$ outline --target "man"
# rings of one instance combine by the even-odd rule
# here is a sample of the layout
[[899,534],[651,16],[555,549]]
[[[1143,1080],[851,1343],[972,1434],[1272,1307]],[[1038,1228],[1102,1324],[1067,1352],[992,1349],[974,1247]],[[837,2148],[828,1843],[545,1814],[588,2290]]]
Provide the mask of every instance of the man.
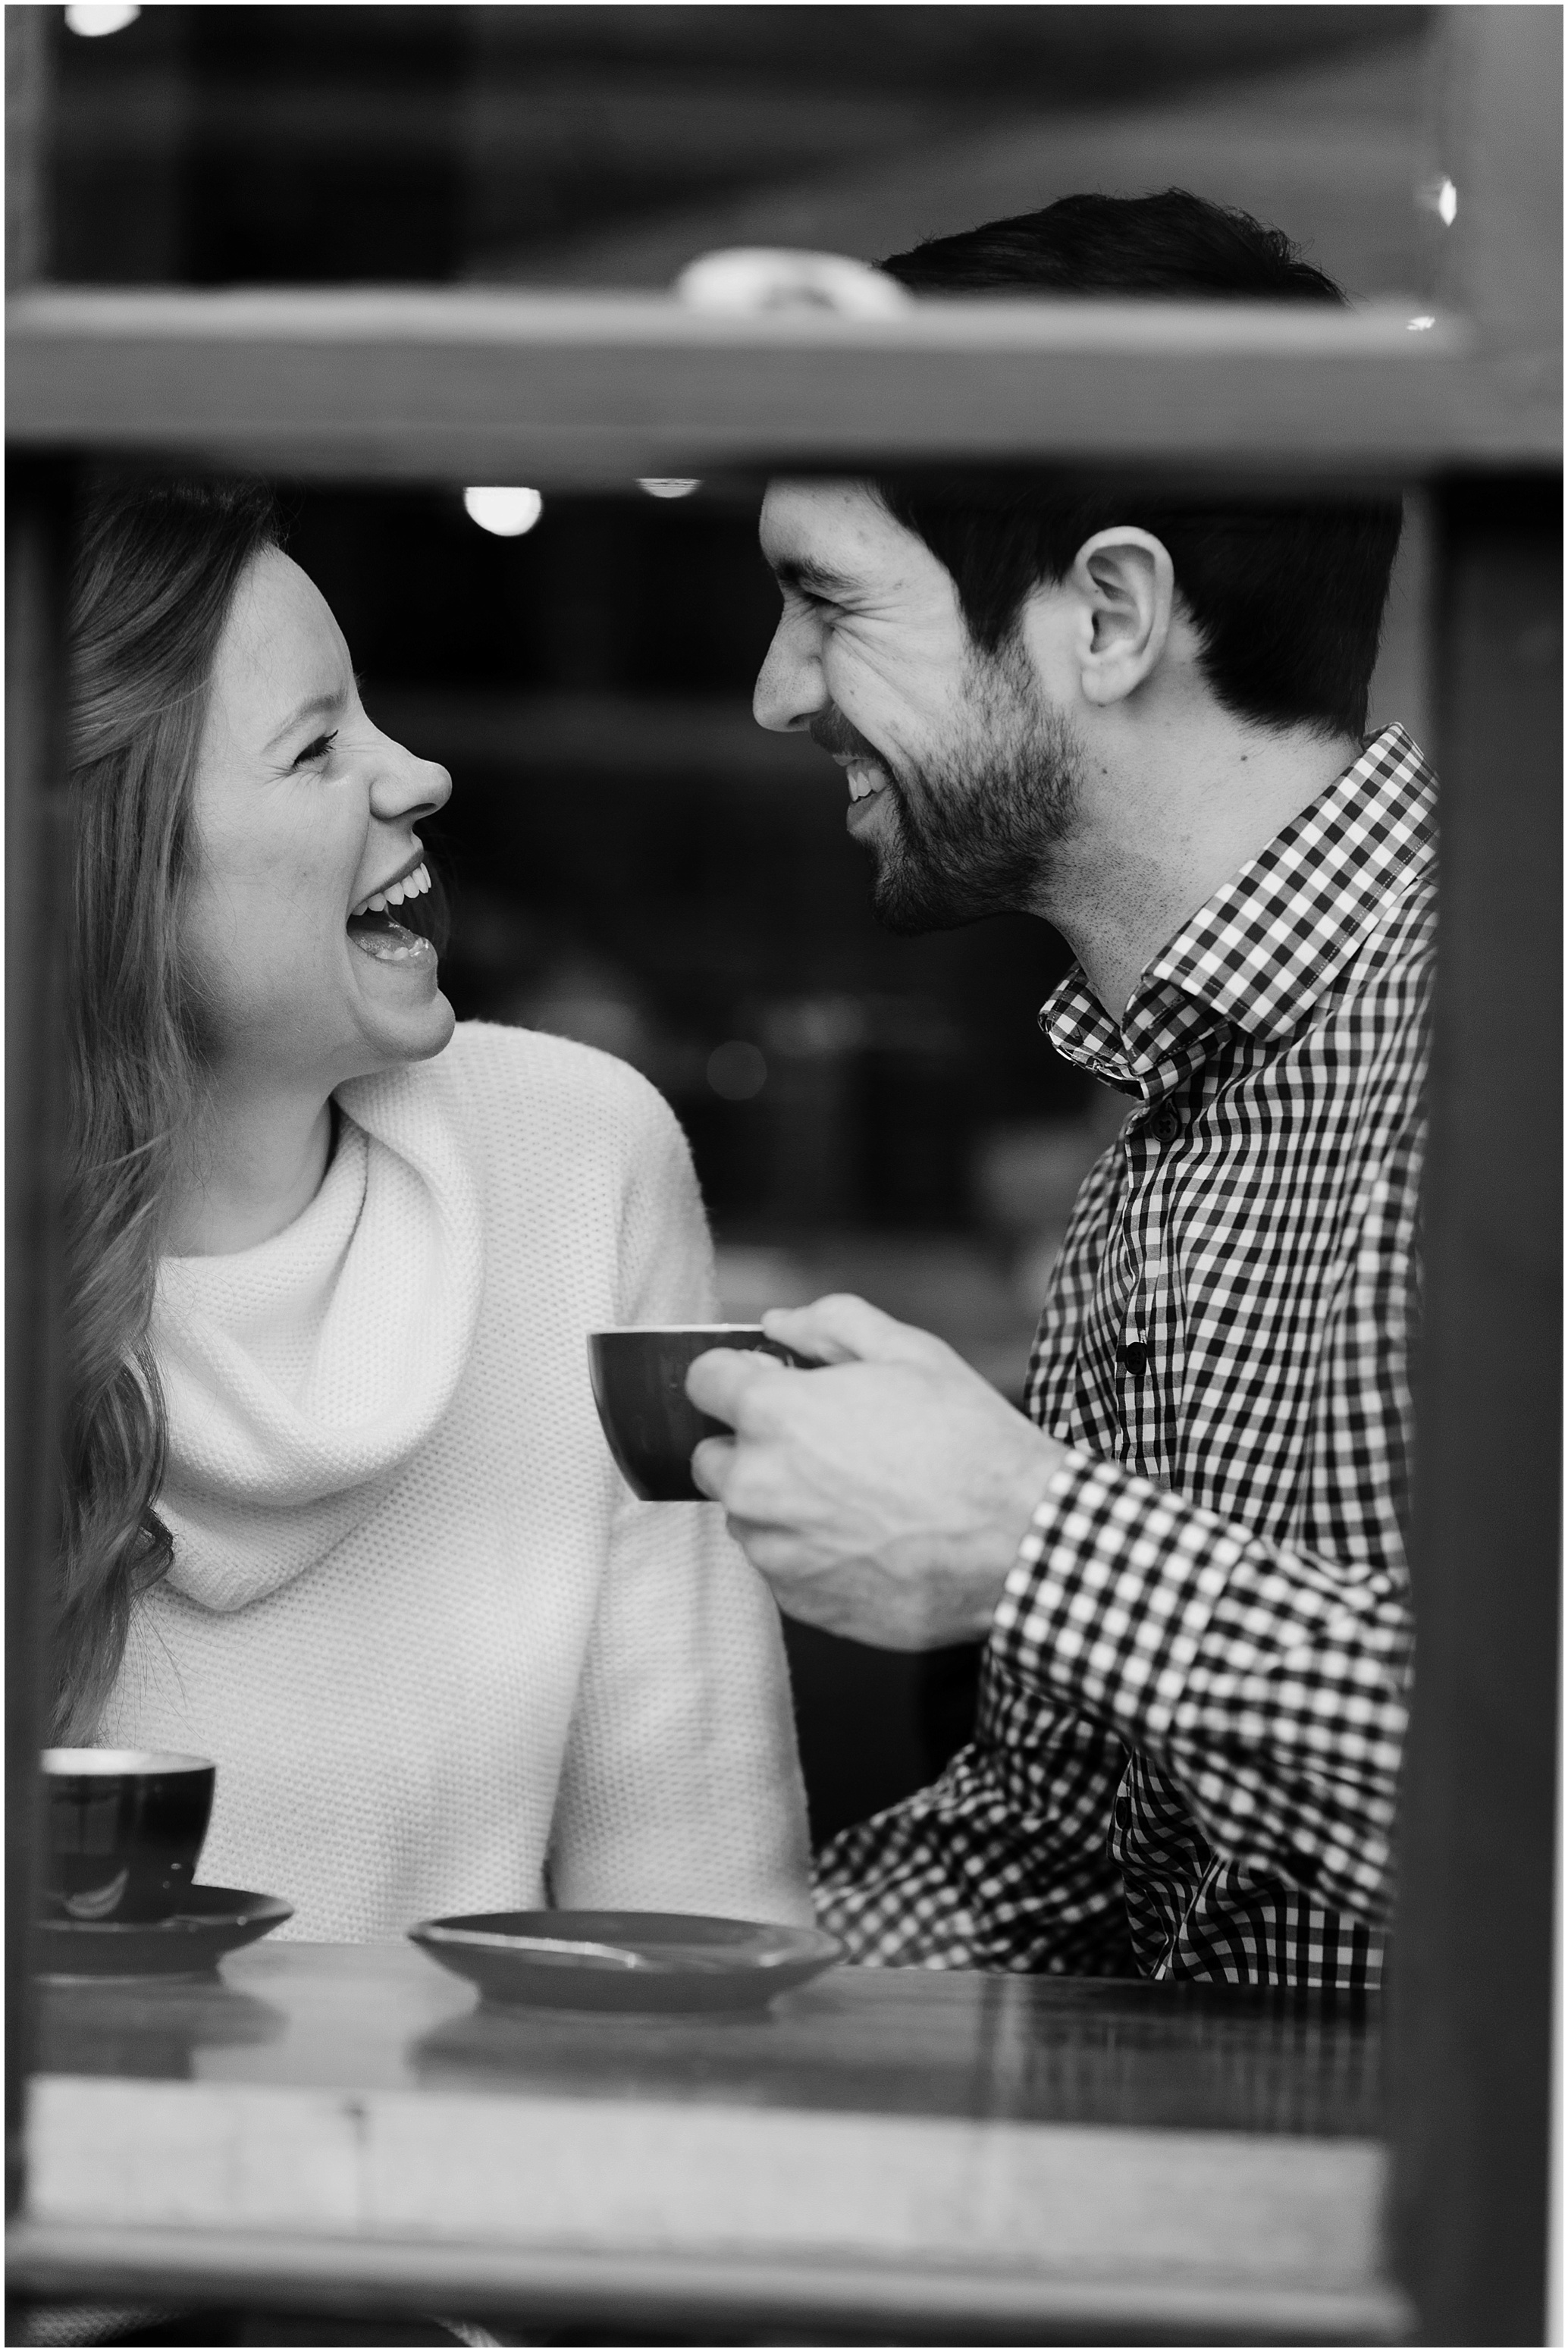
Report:
[[[1402,1533],[1433,874],[1433,779],[1398,727],[1364,743],[1367,691],[1398,530],[1397,506],[1373,498],[1270,506],[1048,477],[1019,485],[776,480],[761,523],[784,609],[755,691],[763,725],[807,730],[847,773],[849,830],[872,860],[875,908],[895,929],[942,927],[1021,907],[1059,929],[1078,960],[1040,1015],[1057,1051],[1128,1096],[1128,1121],[1085,1183],[1048,1294],[1019,1415],[942,1344],[845,1297],[768,1317],[768,1328],[827,1370],[715,1350],[692,1367],[690,1394],[736,1432],[699,1447],[694,1467],[788,1613],[871,1643],[917,1649],[982,1636],[987,1643],[976,1738],[934,1787],[837,1839],[820,1862],[821,1913],[860,1960],[1361,1987],[1378,1979],[1410,1633]],[[1034,290],[1337,300],[1337,289],[1258,225],[1173,191],[1147,200],[1080,198],[922,247],[885,266],[916,291]]]

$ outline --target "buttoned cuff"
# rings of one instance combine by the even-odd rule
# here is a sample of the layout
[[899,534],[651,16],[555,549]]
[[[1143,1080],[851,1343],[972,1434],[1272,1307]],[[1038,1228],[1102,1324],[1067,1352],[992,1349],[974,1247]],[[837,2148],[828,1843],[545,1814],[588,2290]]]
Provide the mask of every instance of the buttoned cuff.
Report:
[[1016,1675],[1114,1727],[1133,1745],[1157,1741],[1168,1731],[1213,1612],[1245,1545],[1224,1520],[1114,1464],[1068,1451],[1037,1506],[994,1616],[991,1639],[999,1662]]

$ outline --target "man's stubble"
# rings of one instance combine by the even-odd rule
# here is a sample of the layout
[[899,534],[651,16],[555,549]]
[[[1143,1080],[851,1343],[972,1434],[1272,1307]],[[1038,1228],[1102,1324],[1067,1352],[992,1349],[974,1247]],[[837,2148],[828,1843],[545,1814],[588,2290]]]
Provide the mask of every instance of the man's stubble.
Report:
[[907,936],[959,927],[1004,911],[1035,908],[1047,897],[1054,853],[1071,831],[1081,796],[1084,747],[1067,715],[1044,700],[1021,659],[976,660],[963,704],[967,722],[961,740],[883,786],[882,798],[892,802],[865,842],[873,860],[872,907],[881,925]]

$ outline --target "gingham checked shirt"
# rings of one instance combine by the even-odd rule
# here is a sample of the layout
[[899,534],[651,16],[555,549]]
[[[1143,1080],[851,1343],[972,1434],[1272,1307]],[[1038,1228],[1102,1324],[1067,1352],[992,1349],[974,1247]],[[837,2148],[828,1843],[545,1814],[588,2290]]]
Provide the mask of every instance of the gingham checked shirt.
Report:
[[1041,1501],[996,1611],[984,1662],[976,1737],[933,1787],[835,1840],[819,1862],[819,1914],[860,1962],[1359,1987],[1377,1981],[1411,1642],[1403,1537],[1435,864],[1435,783],[1415,744],[1394,726],[1195,914],[1142,975],[1119,1028],[1073,970],[1039,1016],[1058,1052],[1136,1098],[1137,1107],[1082,1187],[1049,1289],[1026,1382],[1027,1411],[1072,1451]]

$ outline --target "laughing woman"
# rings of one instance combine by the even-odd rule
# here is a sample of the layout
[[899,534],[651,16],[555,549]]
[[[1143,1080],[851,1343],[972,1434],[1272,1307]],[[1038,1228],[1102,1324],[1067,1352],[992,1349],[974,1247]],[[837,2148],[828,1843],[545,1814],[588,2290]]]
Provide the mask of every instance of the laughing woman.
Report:
[[633,1501],[603,1446],[587,1381],[584,1334],[599,1324],[712,1320],[710,1250],[684,1140],[660,1098],[627,1067],[579,1045],[455,1020],[440,990],[422,825],[448,798],[448,775],[383,735],[362,708],[346,645],[319,592],[280,549],[264,493],[174,486],[111,495],[89,518],[72,608],[72,771],[78,818],[71,950],[66,1498],[55,1635],[55,1738],[203,1753],[219,1766],[204,1879],[285,1895],[297,1936],[345,1940],[393,1936],[428,1914],[558,1904],[808,1920],[804,1811],[776,1613],[712,1507]]

